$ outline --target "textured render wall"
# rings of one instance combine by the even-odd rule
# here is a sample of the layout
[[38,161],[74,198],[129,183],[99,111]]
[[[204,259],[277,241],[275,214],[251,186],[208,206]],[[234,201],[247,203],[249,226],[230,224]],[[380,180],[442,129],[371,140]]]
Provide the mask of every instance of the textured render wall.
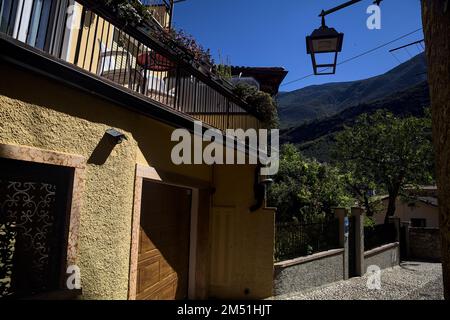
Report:
[[279,295],[286,294],[324,285],[330,283],[342,280],[344,279],[344,252],[342,248],[328,253],[321,253],[306,257],[283,262],[275,264],[274,283],[274,294]]
[[214,182],[216,189],[213,198],[213,208],[211,226],[210,288],[209,293],[211,298],[256,299],[265,298],[271,296],[273,292],[273,259],[274,237],[274,224],[275,214],[274,210],[262,208],[255,212],[250,212],[249,208],[255,203],[253,192],[247,192],[253,189],[253,184],[255,172],[255,166],[217,166],[214,171]]
[[425,259],[436,261],[440,261],[441,257],[441,252],[440,233],[438,228],[410,228],[409,231],[409,253],[412,258]]
[[400,248],[398,243],[393,243],[368,251],[364,252],[364,268],[363,273],[367,272],[367,268],[372,265],[375,265],[382,269],[390,268],[399,265],[400,261]]

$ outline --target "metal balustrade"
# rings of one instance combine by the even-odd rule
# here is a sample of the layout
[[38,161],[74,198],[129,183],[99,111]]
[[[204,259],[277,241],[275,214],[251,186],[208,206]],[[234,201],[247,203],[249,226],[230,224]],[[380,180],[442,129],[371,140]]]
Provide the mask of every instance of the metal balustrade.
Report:
[[[248,107],[227,88],[197,69],[182,57],[166,49],[149,35],[151,31],[135,26],[125,25],[104,7],[95,1],[51,0],[0,0],[0,32],[90,72],[104,79],[133,91],[151,100],[187,114],[222,130],[229,128],[259,128],[260,124],[257,118],[249,112]],[[151,0],[142,2],[149,6],[166,5],[164,1]]]

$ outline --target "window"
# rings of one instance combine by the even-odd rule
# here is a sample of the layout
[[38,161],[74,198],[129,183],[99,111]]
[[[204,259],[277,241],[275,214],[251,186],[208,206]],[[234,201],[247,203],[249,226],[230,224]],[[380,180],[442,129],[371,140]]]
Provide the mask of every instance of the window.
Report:
[[0,32],[10,34],[13,26],[14,26],[11,17],[15,15],[17,11],[17,5],[18,3],[12,0],[0,0]]
[[9,35],[18,40],[45,51],[52,53],[57,49],[59,49],[63,34],[62,26],[64,26],[63,18],[66,14],[67,9],[69,4],[69,0],[0,0],[0,31]]
[[73,168],[0,158],[0,261],[0,298],[9,296],[16,297],[24,297],[56,290],[62,287],[67,250],[69,222],[69,215],[74,174]]
[[426,219],[413,218],[412,220],[411,218],[411,227],[415,227],[418,228],[422,227],[426,227]]

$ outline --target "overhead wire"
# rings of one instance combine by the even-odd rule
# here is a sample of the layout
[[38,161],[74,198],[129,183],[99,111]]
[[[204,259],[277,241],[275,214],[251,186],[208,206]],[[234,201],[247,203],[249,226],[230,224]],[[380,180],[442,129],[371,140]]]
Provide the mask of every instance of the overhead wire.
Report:
[[401,64],[402,63],[398,57],[392,52],[389,53],[396,59],[399,64]]

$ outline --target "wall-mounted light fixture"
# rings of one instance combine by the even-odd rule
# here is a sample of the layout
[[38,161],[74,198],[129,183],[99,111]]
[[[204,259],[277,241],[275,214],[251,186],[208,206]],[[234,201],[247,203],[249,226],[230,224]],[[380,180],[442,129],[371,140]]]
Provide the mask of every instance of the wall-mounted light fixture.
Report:
[[123,140],[127,140],[127,137],[121,132],[113,128],[106,130],[106,134],[111,137],[115,140],[116,144],[119,144],[123,142]]
[[250,212],[254,212],[260,209],[265,203],[265,201],[267,197],[267,190],[269,186],[273,183],[273,179],[272,179],[267,176],[261,176],[260,173],[261,165],[257,165],[255,172],[254,189],[254,194],[256,202],[255,204],[250,207]]

